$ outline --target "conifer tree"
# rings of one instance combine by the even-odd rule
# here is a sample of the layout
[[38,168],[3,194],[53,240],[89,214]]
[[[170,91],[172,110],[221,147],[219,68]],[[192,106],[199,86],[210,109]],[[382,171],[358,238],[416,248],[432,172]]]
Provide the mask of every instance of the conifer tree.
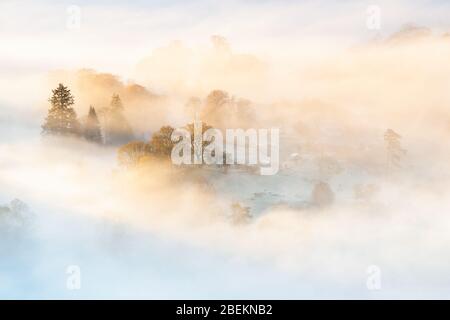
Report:
[[70,91],[67,87],[60,83],[56,89],[52,90],[52,95],[49,101],[51,105],[44,123],[42,127],[43,131],[41,132],[45,135],[49,134],[54,135],[64,135],[79,134],[79,124],[76,113],[72,106],[74,103],[74,98]]
[[386,144],[387,158],[387,173],[390,174],[393,169],[400,167],[400,162],[404,154],[406,154],[406,150],[402,148],[400,143],[401,137],[400,135],[391,129],[388,129],[384,135],[384,139]]
[[100,125],[97,115],[97,114],[94,107],[90,106],[88,115],[85,122],[84,127],[84,137],[89,141],[101,144],[103,140],[102,137]]
[[128,122],[123,113],[124,109],[122,102],[118,94],[114,94],[111,102],[110,107],[107,111],[105,115],[105,142],[108,144],[121,144],[126,143],[134,139],[133,132]]
[[316,206],[319,207],[323,207],[330,206],[334,201],[334,194],[331,188],[328,183],[321,181],[315,184],[315,185],[311,195],[311,203]]

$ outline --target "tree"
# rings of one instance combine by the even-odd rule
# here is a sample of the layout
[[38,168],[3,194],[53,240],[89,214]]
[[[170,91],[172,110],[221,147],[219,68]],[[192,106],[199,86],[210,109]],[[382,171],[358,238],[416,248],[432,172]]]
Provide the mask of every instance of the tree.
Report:
[[221,106],[230,100],[229,94],[227,92],[220,90],[214,90],[209,93],[209,94],[206,99],[206,105],[214,107],[219,107]]
[[124,109],[122,102],[119,95],[114,94],[111,101],[110,108],[107,109],[105,113],[105,142],[108,144],[121,144],[126,143],[134,139],[134,135],[131,127],[125,117],[123,113]]
[[11,231],[14,235],[14,232],[27,227],[31,225],[34,215],[25,203],[18,199],[15,199],[8,204],[10,205],[0,205],[0,236],[2,236]]
[[97,115],[97,114],[94,107],[90,106],[88,115],[84,125],[84,137],[89,141],[101,144],[103,140],[102,137],[100,125]]
[[212,90],[206,98],[203,108],[200,114],[201,121],[207,122],[216,127],[226,128],[247,126],[250,121],[254,120],[255,116],[251,101],[244,99],[238,99],[229,95],[227,92],[220,90]]
[[400,162],[404,154],[406,154],[406,150],[401,147],[401,136],[397,133],[391,129],[388,129],[384,135],[384,140],[386,145],[387,157],[387,173],[389,174],[393,168],[397,168],[401,166]]
[[[175,129],[170,126],[162,126],[159,131],[154,133],[150,141],[150,144],[153,154],[158,157],[166,157],[170,158],[172,150],[175,144],[171,139],[172,134]],[[194,123],[190,123],[192,124],[187,124],[184,128],[189,132],[191,140],[191,155],[193,155],[195,151],[195,145],[199,142],[195,140],[195,128]],[[203,151],[205,147],[210,143],[202,140],[202,146],[198,146],[197,151]],[[202,136],[206,131],[212,127],[206,124],[202,124]],[[225,154],[224,157],[225,160]]]
[[134,141],[126,144],[119,148],[118,153],[118,158],[119,164],[127,167],[131,167],[137,165],[142,161],[149,159],[149,158],[170,159],[172,150],[174,144],[171,139],[172,132],[174,131],[174,128],[167,126],[162,126],[160,130],[154,133],[149,143],[145,143],[140,141]]
[[232,209],[231,222],[236,225],[240,225],[249,223],[251,219],[250,208],[251,207],[244,207],[240,204],[236,202],[232,204],[231,209]]
[[70,91],[67,87],[60,83],[56,89],[52,90],[52,95],[49,101],[51,105],[44,123],[42,127],[42,134],[47,135],[47,134],[56,135],[75,135],[79,134],[79,124],[75,110],[70,106],[74,105],[74,98]]
[[334,200],[334,194],[328,183],[320,181],[314,187],[311,197],[311,202],[315,205],[321,207],[328,206],[332,204]]
[[159,157],[168,157],[170,158],[172,150],[174,143],[171,139],[171,136],[174,130],[171,126],[162,126],[158,132],[154,133],[151,139],[150,144],[152,150],[155,155]]
[[113,111],[123,111],[124,109],[123,104],[119,95],[117,94],[113,94],[112,99],[110,104],[112,112]]
[[226,110],[224,110],[224,106],[230,103],[231,100],[227,92],[220,90],[212,90],[206,98],[204,107],[201,112],[200,117],[203,121],[207,121],[211,123],[216,126],[222,124],[223,121],[230,120],[223,116],[226,114]]
[[127,167],[131,167],[135,166],[139,164],[142,158],[152,154],[152,151],[150,145],[141,141],[134,141],[126,144],[119,148],[118,153],[118,161],[121,166]]
[[210,37],[211,43],[212,41],[213,46],[216,51],[216,53],[230,53],[231,51],[230,46],[226,38],[222,36],[218,35],[214,35]]
[[[213,128],[207,124],[202,124],[201,131],[201,135],[202,139],[195,139],[195,124],[193,123],[189,123],[191,124],[187,124],[184,128],[190,133],[191,141],[191,148],[193,156],[196,149],[195,147],[197,146],[197,150],[200,152],[210,143],[208,142],[203,140],[203,134],[208,130]],[[200,158],[204,156],[201,154],[196,155]]]

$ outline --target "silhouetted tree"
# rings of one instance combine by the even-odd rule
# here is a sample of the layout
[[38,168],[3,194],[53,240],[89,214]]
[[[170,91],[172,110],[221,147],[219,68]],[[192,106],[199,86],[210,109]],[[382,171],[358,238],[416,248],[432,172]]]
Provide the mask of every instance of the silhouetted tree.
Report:
[[105,143],[110,144],[119,144],[126,143],[134,139],[133,132],[128,122],[123,113],[124,109],[122,102],[118,94],[112,95],[112,100],[110,106],[105,113]]
[[51,105],[44,123],[42,127],[42,134],[47,135],[49,134],[54,135],[76,135],[80,133],[79,123],[77,117],[75,110],[71,107],[74,103],[74,98],[70,91],[67,87],[60,83],[56,89],[52,90],[52,95],[49,101]]
[[101,144],[102,142],[102,137],[100,125],[97,115],[97,114],[94,107],[90,106],[88,115],[84,124],[84,137],[89,141]]

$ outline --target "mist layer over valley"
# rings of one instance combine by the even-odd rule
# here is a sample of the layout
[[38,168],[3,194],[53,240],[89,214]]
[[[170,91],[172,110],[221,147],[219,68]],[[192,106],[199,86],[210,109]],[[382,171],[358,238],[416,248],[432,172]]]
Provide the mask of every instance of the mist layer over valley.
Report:
[[[93,52],[85,61],[33,64],[33,68],[7,66],[10,56],[3,56],[0,101],[0,298],[105,298],[210,299],[385,298],[450,298],[450,215],[450,95],[447,89],[450,78],[450,36],[439,27],[400,26],[391,32],[344,44],[320,38],[301,47],[286,35],[280,49],[262,50],[270,39],[256,38],[254,48],[246,48],[223,36],[204,31],[201,24],[197,32],[205,37],[201,42],[165,37],[164,43],[139,56],[133,51],[133,59],[120,52],[115,59],[126,62],[115,70],[116,62],[101,64]],[[187,127],[200,118],[204,125],[219,129],[280,129],[278,174],[261,176],[256,165],[174,165],[170,159],[170,134],[174,128]],[[66,116],[75,122],[63,129],[54,124],[60,97],[69,92],[74,99]],[[75,273],[81,279],[75,287],[71,283]]]

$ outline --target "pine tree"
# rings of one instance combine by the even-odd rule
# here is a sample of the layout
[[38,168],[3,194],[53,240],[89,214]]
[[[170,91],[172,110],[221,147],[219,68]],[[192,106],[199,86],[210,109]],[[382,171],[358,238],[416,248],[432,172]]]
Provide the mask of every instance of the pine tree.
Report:
[[319,207],[323,207],[330,206],[334,201],[334,194],[331,188],[328,183],[321,181],[315,184],[315,185],[311,195],[311,203],[316,206]]
[[75,110],[71,107],[74,103],[74,98],[70,91],[67,87],[60,83],[56,89],[52,90],[52,95],[49,101],[51,104],[48,115],[42,128],[43,129],[42,133],[45,135],[49,134],[56,135],[62,135],[79,134],[79,124]]
[[111,106],[111,110],[114,111],[120,111],[120,112],[124,110],[124,109],[120,96],[118,94],[114,94],[112,97]]
[[85,122],[84,127],[84,137],[89,141],[101,144],[103,140],[102,137],[101,130],[97,114],[94,107],[90,106],[88,115]]
[[407,152],[401,146],[400,139],[401,141],[401,136],[397,133],[391,129],[388,129],[384,135],[384,139],[386,144],[387,154],[387,173],[389,174],[393,168],[397,168],[400,167],[400,163],[402,156]]
[[126,143],[134,139],[133,131],[130,126],[123,113],[124,109],[122,102],[118,94],[114,94],[110,106],[105,115],[105,142],[108,144],[121,144]]

